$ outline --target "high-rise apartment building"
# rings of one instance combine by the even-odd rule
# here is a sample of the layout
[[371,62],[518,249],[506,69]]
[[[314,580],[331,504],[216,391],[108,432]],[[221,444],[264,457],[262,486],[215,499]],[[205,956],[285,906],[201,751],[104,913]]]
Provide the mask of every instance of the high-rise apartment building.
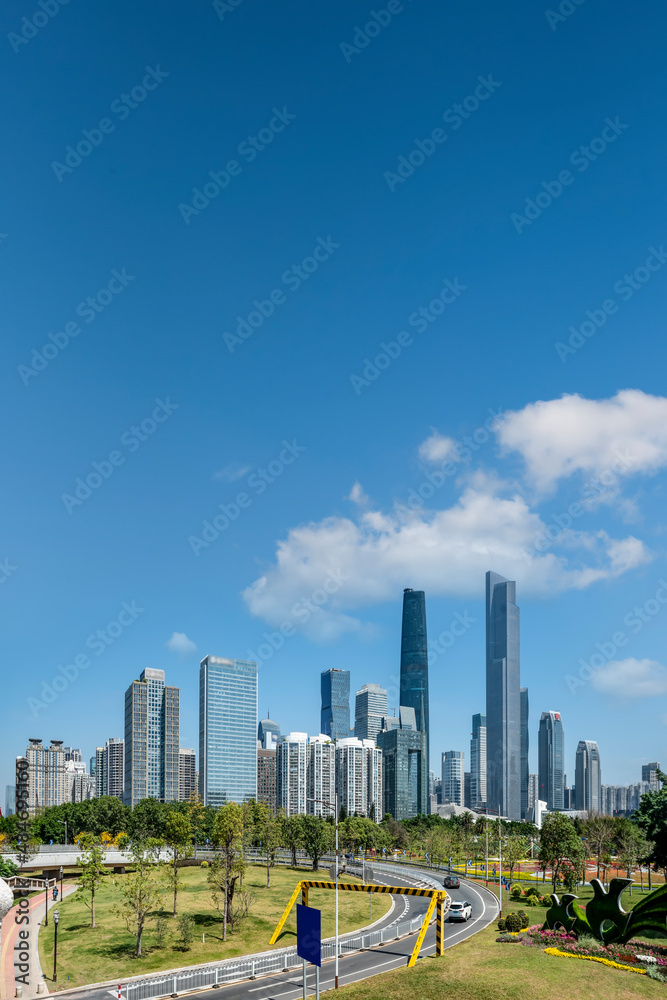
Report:
[[199,792],[205,805],[221,806],[230,801],[241,803],[257,797],[257,743],[258,721],[257,694],[257,662],[206,656],[200,663],[199,736]]
[[521,708],[520,685],[520,615],[516,600],[516,584],[492,572],[486,573],[486,710],[487,732],[487,805],[490,810],[499,810],[501,815],[511,820],[521,820]]
[[336,787],[336,745],[326,734],[321,734],[309,738],[306,760],[306,786],[307,792],[306,813],[325,817],[335,815]]
[[542,712],[540,720],[538,742],[538,765],[539,799],[547,803],[547,808],[551,811],[563,810],[565,806],[564,801],[565,777],[564,766],[564,734],[561,713],[553,711]]
[[51,739],[49,747],[43,745],[41,739],[30,738],[25,757],[28,769],[28,810],[32,815],[45,808],[63,804],[66,799],[65,760],[63,741]]
[[[161,802],[178,801],[179,746],[180,740],[180,688],[165,685],[164,670],[146,668],[128,688],[125,695],[124,775],[122,796],[124,803],[132,807],[145,798],[154,798]],[[99,784],[97,773],[95,782]]]
[[390,813],[395,820],[402,820],[428,813],[429,801],[429,772],[425,751],[425,734],[417,729],[415,710],[401,705],[399,718],[388,717],[384,721],[384,729],[377,736],[377,747],[382,750],[384,814]]
[[471,808],[476,811],[486,807],[487,790],[486,737],[486,715],[476,714],[472,718],[472,734],[470,744],[470,779],[471,785],[470,792]]
[[196,751],[192,748],[179,748],[179,801],[190,801],[197,791],[196,774]]
[[528,806],[529,755],[529,703],[528,688],[520,687],[520,694],[521,726],[521,818],[525,819]]
[[124,739],[113,737],[108,739],[103,750],[103,790],[101,794],[123,799],[124,785]]
[[257,802],[267,805],[272,814],[276,814],[276,765],[277,749],[264,749],[258,739],[257,750]]
[[575,785],[575,795],[576,809],[594,812],[600,812],[602,807],[601,796],[601,777],[600,756],[597,742],[581,740],[578,744],[576,752]]
[[69,759],[65,764],[65,802],[82,802],[95,797],[95,778],[86,773],[86,764],[81,760]]
[[268,750],[275,749],[281,738],[281,734],[279,725],[268,717],[259,721],[258,726],[257,738],[263,749]]
[[649,791],[660,791],[660,782],[658,778],[658,773],[660,770],[660,762],[653,762],[642,766],[642,771],[641,780],[649,783]]
[[373,818],[378,822],[382,819],[382,769],[382,751],[376,747],[375,741],[350,738],[336,743],[336,768],[339,805],[350,816],[355,815]]
[[377,684],[366,684],[356,693],[355,702],[355,717],[354,736],[358,739],[376,741],[378,733],[382,730],[382,718],[388,715],[387,700],[387,691]]
[[451,750],[442,754],[442,800],[444,804],[449,803],[464,806],[464,752]]
[[69,747],[64,747],[65,759],[65,763],[72,762],[81,763],[83,759],[82,754],[80,749]]
[[405,588],[403,598],[400,671],[400,705],[414,708],[418,730],[424,734],[424,751],[426,762],[426,772],[428,776],[430,744],[428,668],[427,635],[425,603],[425,592]]
[[328,736],[332,739],[339,739],[350,738],[350,671],[339,669],[329,669],[321,673],[321,733]]

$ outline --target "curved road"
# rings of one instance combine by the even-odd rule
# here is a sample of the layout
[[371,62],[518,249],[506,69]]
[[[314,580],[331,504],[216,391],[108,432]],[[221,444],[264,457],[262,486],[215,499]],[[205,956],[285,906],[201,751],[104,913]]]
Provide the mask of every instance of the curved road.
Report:
[[[418,937],[416,933],[403,939],[347,956],[339,956],[339,986],[347,985],[406,965]],[[257,980],[249,980],[216,988],[206,987],[204,992],[218,1000],[296,1000],[303,995],[301,971],[293,969],[286,973],[272,974]],[[452,947],[491,924],[498,915],[498,901],[491,891],[461,879],[461,889],[448,891],[453,900],[468,900],[472,906],[472,918],[464,923],[446,922],[445,948]],[[429,902],[427,898],[396,896],[394,909],[375,925],[377,929],[411,918],[425,911]],[[377,870],[375,882],[400,886],[411,886],[420,881],[420,870],[415,868],[414,878]],[[320,990],[329,990],[334,988],[334,959],[324,962],[320,971]],[[89,1000],[108,1000],[109,995],[117,996],[117,991],[106,988],[70,991]],[[422,947],[421,957],[435,952],[435,923],[431,923]],[[315,968],[309,965],[307,981],[309,993],[315,994]],[[424,868],[423,873],[441,883],[446,875]]]

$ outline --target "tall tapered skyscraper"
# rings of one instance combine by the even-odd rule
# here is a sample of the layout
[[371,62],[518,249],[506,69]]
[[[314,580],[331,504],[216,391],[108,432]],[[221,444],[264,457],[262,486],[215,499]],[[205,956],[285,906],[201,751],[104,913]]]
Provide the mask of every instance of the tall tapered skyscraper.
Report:
[[332,739],[344,739],[350,737],[350,671],[335,668],[321,672],[321,733],[328,736]]
[[562,720],[559,712],[550,711],[542,713],[539,727],[538,750],[538,798],[547,802],[548,810],[561,810],[565,808],[564,801],[565,784],[564,761],[564,736]]
[[521,818],[525,819],[528,806],[529,764],[529,703],[528,688],[520,687],[520,694],[521,716]]
[[402,626],[400,672],[400,705],[413,708],[416,716],[417,729],[424,733],[424,750],[426,761],[426,775],[429,770],[429,711],[427,637],[425,605],[425,595],[423,591],[417,591],[407,588],[404,592]]
[[521,820],[521,707],[520,684],[520,624],[519,609],[516,603],[516,584],[491,571],[486,573],[486,709],[487,731],[487,807],[512,820]]
[[593,812],[601,812],[601,777],[600,756],[597,742],[593,741],[581,740],[578,744],[576,752],[575,775],[575,809],[580,810],[585,810]]

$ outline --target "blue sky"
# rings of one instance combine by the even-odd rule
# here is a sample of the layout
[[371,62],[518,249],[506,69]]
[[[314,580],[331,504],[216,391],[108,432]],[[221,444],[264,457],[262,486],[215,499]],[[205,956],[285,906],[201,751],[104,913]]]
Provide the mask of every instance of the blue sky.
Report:
[[[578,739],[598,739],[605,783],[638,781],[642,762],[664,758],[667,608],[663,603],[667,402],[663,378],[667,224],[664,190],[664,5],[650,0],[635,19],[624,4],[589,0],[556,17],[532,3],[443,5],[417,0],[387,4],[207,3],[24,4],[11,0],[3,7],[0,70],[8,104],[0,246],[4,308],[2,391],[5,412],[1,619],[6,717],[0,731],[0,780],[4,786],[28,737],[59,738],[89,754],[109,737],[122,735],[124,688],[145,667],[161,667],[182,692],[182,746],[197,746],[197,663],[205,653],[243,658],[261,648],[260,701],[284,729],[318,730],[320,670],[349,667],[354,687],[381,682],[396,699],[402,587],[425,589],[430,639],[444,636],[431,661],[432,762],[446,749],[469,749],[470,715],[484,709],[483,574],[488,568],[515,580],[522,617],[522,679],[531,696],[532,771],[541,710],[563,712],[569,777]],[[39,706],[47,686],[79,656],[90,660],[49,705]],[[587,495],[587,504],[567,524],[568,508]],[[109,644],[94,634],[116,621]]]

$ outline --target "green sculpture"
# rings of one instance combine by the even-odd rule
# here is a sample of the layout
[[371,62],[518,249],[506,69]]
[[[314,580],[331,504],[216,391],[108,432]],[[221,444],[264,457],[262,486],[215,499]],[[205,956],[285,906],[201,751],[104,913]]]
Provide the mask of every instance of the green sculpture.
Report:
[[555,929],[561,927],[577,935],[591,934],[605,944],[614,943],[624,943],[646,930],[658,931],[667,935],[667,884],[663,885],[638,902],[636,906],[627,913],[622,907],[620,897],[633,880],[628,878],[612,878],[608,893],[598,879],[591,879],[594,897],[584,910],[576,901],[579,897],[570,893],[565,894],[561,901],[557,895],[551,894],[552,905],[547,912],[544,929]]

